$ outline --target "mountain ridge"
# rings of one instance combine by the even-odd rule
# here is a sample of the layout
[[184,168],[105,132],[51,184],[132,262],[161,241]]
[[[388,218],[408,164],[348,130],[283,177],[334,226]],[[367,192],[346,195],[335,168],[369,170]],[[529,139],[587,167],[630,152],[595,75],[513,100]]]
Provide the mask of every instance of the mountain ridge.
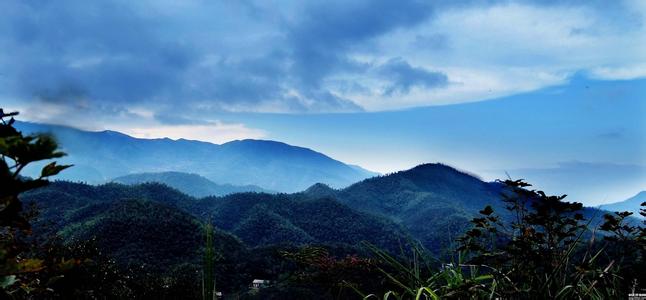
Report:
[[[160,183],[145,183],[126,186],[119,183],[110,183],[94,186],[82,183],[60,181],[23,196],[26,203],[35,202],[41,210],[41,218],[60,230],[88,219],[88,213],[100,214],[104,210],[123,201],[137,200],[150,201],[188,213],[201,222],[212,222],[217,227],[240,238],[245,245],[255,248],[276,245],[300,246],[314,244],[337,245],[341,247],[355,247],[362,241],[367,241],[387,250],[396,252],[402,242],[418,241],[426,248],[438,255],[452,247],[455,239],[463,234],[471,225],[469,221],[478,215],[479,210],[490,204],[503,219],[509,215],[501,198],[504,187],[498,182],[484,182],[477,177],[444,164],[435,163],[421,165],[411,169],[363,180],[343,189],[334,189],[324,184],[318,183],[301,192],[289,194],[284,193],[274,194],[249,192],[199,198],[189,196],[176,189]],[[586,218],[601,217],[596,208],[585,208],[583,213]]]
[[[75,168],[61,174],[60,179],[85,181],[91,183],[103,183],[117,177],[133,173],[177,171],[197,174],[219,184],[246,185],[255,185],[265,189],[283,192],[295,192],[303,190],[319,181],[338,188],[347,186],[359,180],[374,176],[376,173],[340,162],[324,154],[308,148],[290,145],[282,142],[266,140],[243,139],[220,144],[182,139],[173,140],[168,138],[146,139],[137,138],[115,131],[86,131],[66,126],[24,122],[16,122],[16,128],[27,133],[47,132],[55,136],[68,156],[59,159],[60,163],[74,164]],[[36,173],[38,165],[26,170],[27,174]]]
[[640,215],[640,211],[641,203],[646,202],[646,191],[641,191],[635,195],[625,200],[611,203],[598,206],[600,210],[601,209],[616,212],[627,211],[632,212],[634,217],[645,218]]
[[149,182],[156,182],[161,183],[178,190],[188,195],[198,198],[209,196],[222,196],[230,194],[245,192],[255,192],[276,193],[272,191],[253,185],[248,185],[240,186],[228,184],[218,184],[204,177],[197,174],[171,171],[166,172],[149,172],[130,174],[118,177],[110,181],[128,185],[132,185]]

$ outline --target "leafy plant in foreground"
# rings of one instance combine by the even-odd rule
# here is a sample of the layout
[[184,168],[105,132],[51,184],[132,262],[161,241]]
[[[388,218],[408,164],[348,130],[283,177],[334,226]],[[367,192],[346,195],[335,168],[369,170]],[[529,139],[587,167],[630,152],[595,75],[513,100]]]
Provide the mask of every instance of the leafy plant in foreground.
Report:
[[58,165],[55,161],[43,166],[39,177],[35,179],[25,178],[20,173],[27,165],[39,161],[59,158],[66,155],[58,150],[58,146],[54,139],[46,135],[31,135],[25,136],[13,126],[17,112],[6,113],[0,108],[0,234],[0,293],[7,297],[17,293],[29,293],[33,290],[38,288],[38,281],[28,281],[29,278],[21,275],[40,271],[44,269],[43,259],[25,257],[26,244],[20,239],[30,233],[29,215],[24,212],[19,196],[23,192],[41,187],[48,183],[47,178],[55,175],[70,166],[66,165]]
[[[375,247],[370,248],[381,261],[392,268],[381,270],[398,287],[383,294],[383,299],[437,299],[441,298],[476,299],[572,299],[603,299],[624,297],[628,293],[630,284],[643,277],[644,263],[644,228],[627,224],[630,213],[619,213],[604,216],[605,222],[599,229],[602,234],[591,228],[592,218],[585,219],[582,204],[562,201],[566,196],[548,196],[544,192],[527,189],[530,185],[520,180],[509,180],[502,182],[505,187],[502,195],[508,213],[498,216],[490,205],[480,211],[480,215],[472,220],[473,228],[458,240],[457,261],[423,273],[417,260],[424,252],[416,249],[412,264],[406,264]],[[375,295],[362,295],[366,298],[380,298]]]
[[443,264],[438,271],[435,267],[435,259],[429,256],[421,247],[413,246],[410,252],[410,256],[405,259],[399,258],[368,243],[368,248],[375,254],[379,262],[379,269],[391,282],[395,284],[396,288],[388,291],[380,297],[375,294],[365,294],[355,289],[364,299],[416,299],[465,298],[487,298],[494,294],[496,286],[489,284],[493,280],[493,276],[488,274],[481,274],[480,270],[481,266],[465,264],[463,253],[459,253],[455,262]]
[[204,259],[204,265],[202,283],[202,293],[203,299],[207,300],[211,300],[216,299],[215,270],[215,265],[216,255],[215,250],[213,244],[213,236],[214,230],[213,226],[209,222],[205,226],[205,235],[206,241]]
[[473,219],[474,228],[462,238],[460,250],[467,250],[470,254],[470,261],[475,264],[487,265],[499,271],[493,274],[497,279],[500,295],[504,297],[521,298],[599,298],[618,297],[620,292],[620,279],[617,275],[616,261],[600,264],[599,257],[603,252],[603,248],[597,250],[593,246],[580,253],[586,246],[586,239],[595,239],[595,233],[589,230],[590,220],[585,220],[582,212],[583,204],[562,201],[566,196],[548,196],[544,192],[527,189],[530,185],[520,180],[507,180],[503,182],[507,188],[502,195],[511,220],[505,223],[489,206],[481,211],[481,217]]

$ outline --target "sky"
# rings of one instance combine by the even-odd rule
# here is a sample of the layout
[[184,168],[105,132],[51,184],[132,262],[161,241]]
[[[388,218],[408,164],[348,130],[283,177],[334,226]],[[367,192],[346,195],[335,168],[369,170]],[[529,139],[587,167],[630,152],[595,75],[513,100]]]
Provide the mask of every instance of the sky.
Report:
[[589,204],[621,200],[646,189],[646,34],[646,1],[538,1],[145,1],[8,1],[0,2],[0,106],[19,111],[23,120],[66,125],[89,130],[111,129],[139,137],[186,138],[220,143],[243,138],[272,139],[315,149],[337,159],[383,173],[409,168],[424,162],[444,162],[491,180],[507,176],[527,179],[549,192],[566,193]]

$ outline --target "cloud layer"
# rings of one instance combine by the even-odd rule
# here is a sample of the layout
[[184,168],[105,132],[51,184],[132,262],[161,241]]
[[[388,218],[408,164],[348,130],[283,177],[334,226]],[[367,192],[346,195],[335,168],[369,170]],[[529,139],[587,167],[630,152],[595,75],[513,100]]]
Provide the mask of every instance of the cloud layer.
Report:
[[160,123],[177,124],[183,118],[164,118],[178,111],[194,119],[210,119],[213,114],[224,112],[278,112],[301,113],[375,111],[483,100],[522,92],[562,83],[579,71],[601,79],[630,79],[646,76],[646,8],[641,1],[594,2],[584,1],[503,1],[486,5],[462,1],[432,4],[428,1],[291,1],[278,3],[263,1],[195,1],[5,1],[0,6],[0,99],[22,110],[49,107],[49,114],[40,119],[61,120],[68,114],[81,112],[87,115],[111,114],[123,118],[151,118]]

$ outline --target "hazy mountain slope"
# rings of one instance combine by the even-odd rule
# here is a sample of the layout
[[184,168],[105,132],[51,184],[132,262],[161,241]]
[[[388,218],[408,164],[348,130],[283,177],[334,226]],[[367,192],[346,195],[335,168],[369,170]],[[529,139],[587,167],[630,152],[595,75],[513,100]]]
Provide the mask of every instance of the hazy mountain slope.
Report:
[[239,186],[228,184],[218,184],[211,181],[206,178],[199,175],[179,172],[161,172],[157,173],[143,173],[131,174],[119,177],[112,180],[114,182],[131,185],[149,182],[155,182],[162,183],[178,190],[193,197],[222,196],[235,193],[248,192],[272,192],[253,185]]
[[623,201],[602,205],[598,208],[605,210],[615,212],[628,211],[633,212],[633,216],[643,218],[639,213],[642,203],[646,202],[646,191],[643,191],[630,198]]
[[322,182],[335,187],[343,187],[375,174],[354,166],[350,166],[307,148],[297,147],[274,141],[254,140],[233,141],[220,145],[198,141],[162,139],[139,139],[113,131],[91,132],[74,129],[69,127],[20,122],[16,126],[25,133],[48,132],[56,136],[62,147],[70,155],[59,161],[76,165],[67,172],[61,174],[60,179],[78,180],[93,183],[101,183],[117,177],[135,173],[176,171],[198,174],[218,183],[227,183],[237,185],[256,185],[266,189],[284,192],[294,192],[302,190],[317,182]]

